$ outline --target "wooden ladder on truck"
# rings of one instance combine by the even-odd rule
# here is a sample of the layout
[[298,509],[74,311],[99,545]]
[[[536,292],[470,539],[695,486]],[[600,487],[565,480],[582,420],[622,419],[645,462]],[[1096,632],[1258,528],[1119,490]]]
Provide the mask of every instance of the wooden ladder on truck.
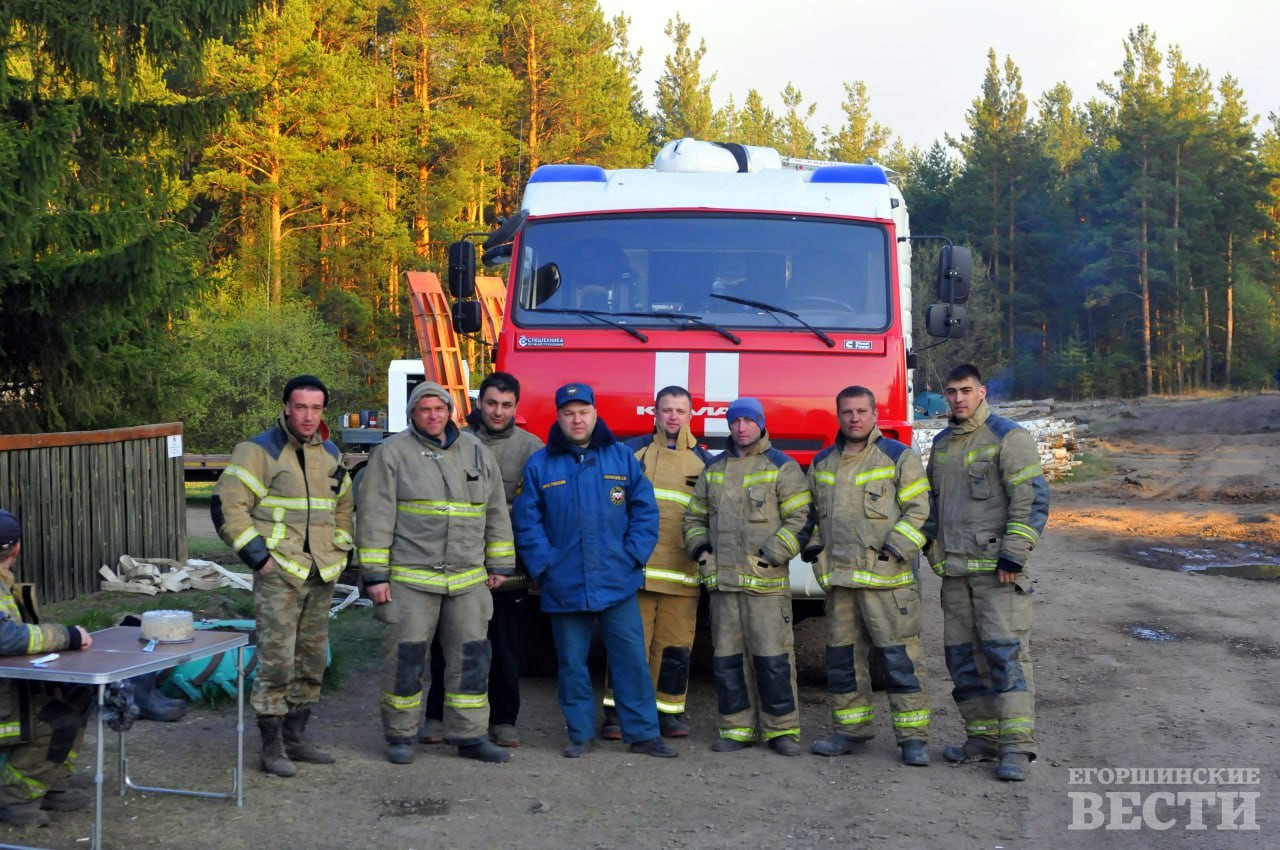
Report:
[[471,406],[462,355],[453,327],[449,302],[437,274],[430,272],[411,272],[407,272],[414,322],[422,357],[425,379],[441,384],[454,399],[454,419],[459,426],[465,425],[465,417]]

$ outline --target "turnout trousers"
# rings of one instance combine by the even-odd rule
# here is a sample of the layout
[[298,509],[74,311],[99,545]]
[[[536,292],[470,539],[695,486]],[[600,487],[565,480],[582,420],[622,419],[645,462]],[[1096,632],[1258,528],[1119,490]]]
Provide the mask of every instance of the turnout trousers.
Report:
[[[529,626],[530,606],[535,605],[524,588],[492,592],[493,614],[488,627],[488,636],[491,646],[491,664],[489,678],[490,726],[516,725],[520,707],[520,643],[532,636]],[[430,673],[431,677],[426,699],[426,717],[430,720],[443,720],[444,654],[438,634],[431,644]]]
[[278,566],[268,574],[255,573],[254,582],[257,669],[249,703],[258,715],[280,716],[319,701],[327,656],[329,615],[335,582],[324,582],[315,568],[300,587],[294,587],[283,578],[282,571]]
[[[685,713],[689,677],[691,652],[695,636],[698,600],[698,595],[684,596],[641,590],[637,594],[651,679],[655,688],[658,713],[678,715]],[[611,709],[616,706],[611,684],[607,677],[604,706]]]
[[745,742],[800,735],[791,598],[785,594],[760,594],[715,590],[709,595],[714,649],[713,670],[717,696],[719,737]]
[[982,740],[1002,752],[1024,752],[1034,757],[1037,750],[1034,729],[1034,682],[1030,643],[1032,604],[1024,577],[1012,584],[1001,584],[995,574],[943,577],[941,597],[944,616],[944,638],[946,662],[953,684],[953,697],[965,722],[966,736]]
[[632,743],[660,737],[652,680],[649,674],[639,607],[635,597],[631,597],[616,605],[599,612],[548,613],[558,659],[558,698],[571,742],[578,743],[595,738],[596,701],[588,667],[588,656],[594,624],[598,618],[613,682],[617,715],[625,743]]
[[870,737],[874,715],[869,667],[870,653],[874,651],[880,659],[884,672],[893,728],[898,742],[915,739],[927,742],[931,710],[925,683],[926,674],[921,643],[921,606],[918,588],[913,585],[894,589],[853,588],[838,586],[828,587],[825,604],[827,631],[826,663],[833,720],[837,731],[855,737]]
[[429,677],[429,647],[438,630],[445,660],[443,682],[443,718],[447,743],[463,746],[486,741],[489,717],[488,684],[491,652],[486,630],[494,607],[489,589],[481,584],[461,594],[451,595],[424,592],[392,580],[392,599],[374,608],[375,614],[385,625],[382,644],[381,709],[384,735],[390,743],[410,743],[415,739],[423,711],[424,683]]
[[[95,688],[51,684],[49,688],[66,689],[70,698],[33,694],[32,740],[0,749],[0,804],[13,805],[40,799],[71,772],[81,746]],[[47,687],[41,683],[35,683],[40,688]]]

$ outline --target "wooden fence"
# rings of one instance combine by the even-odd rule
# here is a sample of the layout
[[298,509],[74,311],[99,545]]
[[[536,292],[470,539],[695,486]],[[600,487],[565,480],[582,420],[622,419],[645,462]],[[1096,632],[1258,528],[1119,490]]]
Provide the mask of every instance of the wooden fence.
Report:
[[98,590],[98,570],[104,563],[114,567],[120,555],[186,560],[187,540],[181,422],[97,431],[0,436],[0,506],[19,516],[25,532],[17,572],[19,580],[36,583],[41,601],[58,602]]

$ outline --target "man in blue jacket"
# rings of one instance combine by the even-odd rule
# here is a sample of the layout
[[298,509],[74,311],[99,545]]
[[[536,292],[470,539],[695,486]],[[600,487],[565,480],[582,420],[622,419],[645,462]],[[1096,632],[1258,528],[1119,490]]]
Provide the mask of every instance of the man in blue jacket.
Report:
[[550,429],[546,447],[528,459],[511,514],[519,553],[531,577],[541,585],[541,609],[549,615],[558,659],[558,696],[570,739],[562,754],[578,759],[590,749],[596,735],[595,698],[587,662],[594,624],[598,620],[608,656],[619,724],[632,752],[667,758],[678,755],[659,735],[656,700],[649,671],[641,617],[636,595],[644,580],[643,568],[657,542],[659,513],[652,487],[631,450],[617,440],[597,415],[592,387],[573,382],[556,390],[557,421]]

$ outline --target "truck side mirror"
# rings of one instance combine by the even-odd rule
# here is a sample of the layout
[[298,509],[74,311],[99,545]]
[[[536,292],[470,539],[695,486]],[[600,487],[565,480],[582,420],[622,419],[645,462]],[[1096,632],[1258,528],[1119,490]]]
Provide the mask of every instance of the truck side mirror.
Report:
[[451,309],[452,324],[455,332],[463,334],[477,334],[482,328],[482,310],[481,305],[477,300],[455,301]]
[[932,336],[956,339],[964,337],[967,331],[967,323],[966,312],[963,306],[952,304],[933,304],[926,309],[925,318],[925,325],[927,333]]
[[963,304],[968,300],[972,275],[972,254],[968,248],[945,245],[940,251],[937,287],[937,296],[940,301],[955,304]]
[[513,247],[512,243],[506,243],[495,247],[484,250],[482,254],[482,263],[486,266],[493,266],[510,262],[513,251]]
[[474,297],[476,268],[474,244],[467,240],[451,243],[449,250],[448,290],[454,299],[468,299]]

